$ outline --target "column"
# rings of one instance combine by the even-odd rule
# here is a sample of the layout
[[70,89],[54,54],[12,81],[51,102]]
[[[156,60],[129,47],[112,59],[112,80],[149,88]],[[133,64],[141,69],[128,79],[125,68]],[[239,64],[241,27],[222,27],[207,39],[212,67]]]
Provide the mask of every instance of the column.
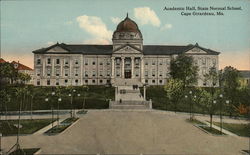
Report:
[[144,60],[142,56],[141,58],[141,82],[143,82],[144,76]]
[[112,78],[116,77],[115,76],[115,58],[113,57],[111,57],[112,64],[111,77]]
[[51,57],[52,69],[51,76],[54,77],[55,75],[55,71],[54,68],[55,70],[55,65],[54,60],[56,59],[52,58]]
[[121,56],[122,63],[122,67],[121,65],[122,69],[122,78],[124,78],[124,65],[125,67],[124,63],[124,59],[126,58],[122,57]]
[[84,66],[83,59],[83,55],[81,55],[81,58],[79,63],[80,65],[80,75],[81,73],[80,78],[81,78],[80,81],[80,85],[83,85],[83,64]]
[[146,101],[146,86],[144,85],[143,89],[144,87],[144,93],[143,98],[144,96],[144,101]]
[[132,57],[131,58],[131,77],[134,78],[134,59],[136,58]]
[[46,57],[43,57],[43,60],[42,65],[43,69],[42,76],[45,77],[46,76],[45,73],[46,75],[45,69],[46,61]]

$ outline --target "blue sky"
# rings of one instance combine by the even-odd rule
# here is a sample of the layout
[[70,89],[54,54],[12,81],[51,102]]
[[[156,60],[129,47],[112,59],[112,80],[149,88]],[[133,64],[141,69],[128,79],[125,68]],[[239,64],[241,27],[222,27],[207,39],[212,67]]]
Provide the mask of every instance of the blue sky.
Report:
[[[33,55],[31,51],[42,47],[46,47],[58,41],[71,44],[104,44],[111,43],[111,36],[119,21],[125,18],[127,12],[129,13],[129,17],[137,23],[143,35],[144,40],[144,44],[184,45],[191,44],[198,42],[201,46],[222,52],[220,58],[222,67],[226,65],[231,65],[240,69],[249,69],[250,49],[250,1],[244,0],[228,0],[224,1],[212,0],[207,1],[199,0],[177,0],[173,1],[169,0],[160,0],[156,1],[142,0],[130,0],[126,1],[116,0],[88,0],[84,1],[76,0],[67,1],[53,0],[32,0],[23,1],[1,1],[1,56],[7,60],[17,60],[32,67],[33,63]],[[231,6],[236,7],[242,7],[241,11],[223,11],[224,16],[182,16],[180,11],[162,11],[166,7],[178,7],[195,6],[208,7],[212,6],[217,7]]]

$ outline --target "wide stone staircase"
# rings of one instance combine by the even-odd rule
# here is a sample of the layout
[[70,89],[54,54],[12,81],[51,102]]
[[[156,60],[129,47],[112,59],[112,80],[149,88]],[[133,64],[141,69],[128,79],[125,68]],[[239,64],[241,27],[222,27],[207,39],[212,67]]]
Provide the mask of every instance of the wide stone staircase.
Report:
[[110,101],[109,106],[110,109],[151,109],[152,107],[152,102],[150,101],[146,101],[140,92],[140,89],[135,87],[136,86],[117,86],[116,89],[115,97],[115,101]]

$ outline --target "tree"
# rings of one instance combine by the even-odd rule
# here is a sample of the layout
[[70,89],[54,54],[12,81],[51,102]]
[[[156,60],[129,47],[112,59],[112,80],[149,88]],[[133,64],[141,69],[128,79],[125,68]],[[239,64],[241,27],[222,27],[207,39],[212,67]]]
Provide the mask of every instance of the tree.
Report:
[[193,57],[182,54],[183,55],[178,55],[176,58],[171,60],[170,67],[170,75],[171,75],[173,79],[177,79],[182,81],[183,83],[183,87],[190,86],[196,83],[197,82],[198,72],[198,66],[195,65],[193,61]]
[[18,76],[18,80],[22,81],[20,82],[22,83],[26,83],[31,80],[31,76],[29,74],[25,73],[20,73],[19,71]]
[[239,81],[241,76],[238,70],[230,66],[226,66],[221,72],[220,79],[220,85],[222,88],[226,98],[229,99],[231,106],[230,111],[230,115],[232,114],[233,110],[235,110],[235,108],[233,109],[233,107],[237,107],[239,106],[240,100],[240,83]]
[[178,79],[170,79],[166,85],[164,87],[165,92],[166,90],[167,96],[169,100],[174,106],[175,112],[177,109],[177,105],[178,101],[182,98],[183,94],[183,85],[184,85],[183,81],[182,81]]
[[0,72],[1,82],[4,82],[6,80],[10,80],[10,83],[13,84],[13,82],[17,79],[18,75],[18,73],[17,69],[14,68],[13,64],[6,62],[4,63],[0,63]]

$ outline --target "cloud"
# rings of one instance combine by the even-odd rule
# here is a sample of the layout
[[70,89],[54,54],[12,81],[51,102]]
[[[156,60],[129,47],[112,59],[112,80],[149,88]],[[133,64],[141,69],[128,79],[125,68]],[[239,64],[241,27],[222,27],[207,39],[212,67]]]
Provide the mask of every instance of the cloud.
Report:
[[163,31],[164,30],[171,29],[172,28],[172,24],[164,24],[166,25],[162,26],[160,30]]
[[92,39],[86,40],[82,43],[87,44],[99,44],[106,45],[111,43],[107,40],[105,39],[101,39],[95,38],[97,39]]
[[85,31],[91,35],[95,38],[98,39],[102,39],[106,40],[110,42],[112,37],[112,31],[108,29],[106,25],[102,20],[101,18],[94,16],[90,16],[84,15],[76,18],[76,19],[78,23],[80,28],[81,28]]
[[113,23],[116,24],[120,23],[121,19],[117,17],[112,17],[110,18]]
[[150,24],[154,26],[159,27],[161,23],[160,19],[158,17],[154,11],[155,10],[153,10],[148,7],[141,7],[137,8],[134,8],[134,15],[136,19],[140,22],[140,24],[144,25],[146,24]]

